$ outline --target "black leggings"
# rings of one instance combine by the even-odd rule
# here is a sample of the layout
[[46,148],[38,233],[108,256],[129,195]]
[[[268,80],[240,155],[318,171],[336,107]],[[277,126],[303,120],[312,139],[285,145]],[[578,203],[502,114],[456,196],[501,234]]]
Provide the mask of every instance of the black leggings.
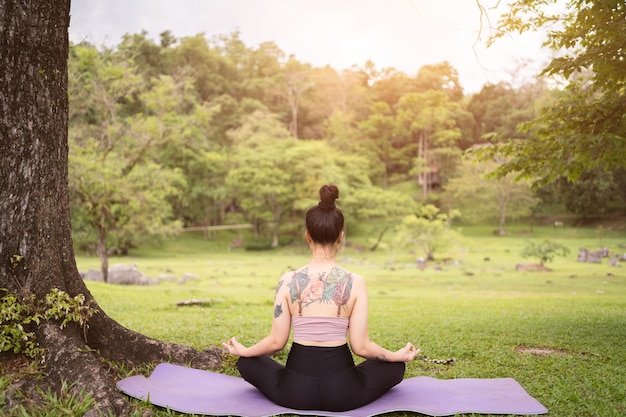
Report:
[[277,404],[290,408],[304,410],[337,411],[345,411],[361,407],[375,400],[401,381],[404,375],[405,367],[404,362],[387,362],[376,360],[365,360],[356,367],[347,344],[337,347],[313,347],[293,343],[285,367],[266,356],[246,358],[239,358],[237,366],[242,377],[253,385],[269,399]]

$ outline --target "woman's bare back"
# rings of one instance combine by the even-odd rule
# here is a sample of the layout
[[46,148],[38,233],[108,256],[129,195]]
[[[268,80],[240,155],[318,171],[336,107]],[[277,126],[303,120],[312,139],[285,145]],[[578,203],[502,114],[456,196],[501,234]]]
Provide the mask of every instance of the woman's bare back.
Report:
[[354,302],[353,287],[355,276],[339,266],[325,267],[311,267],[307,265],[299,270],[292,272],[290,277],[286,277],[285,282],[289,289],[290,309],[292,316],[342,317],[350,317]]

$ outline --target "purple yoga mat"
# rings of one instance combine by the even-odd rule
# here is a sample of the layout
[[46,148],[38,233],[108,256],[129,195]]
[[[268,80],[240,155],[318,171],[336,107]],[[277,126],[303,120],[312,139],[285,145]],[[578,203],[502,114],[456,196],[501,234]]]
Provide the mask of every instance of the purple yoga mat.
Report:
[[415,377],[405,379],[386,394],[372,403],[354,410],[343,412],[333,412],[309,410],[294,410],[274,404],[243,379],[237,377],[164,363],[157,366],[149,378],[140,375],[127,378],[117,382],[118,389],[130,396],[179,412],[200,415],[262,417],[283,414],[330,416],[367,417],[389,412],[400,411],[414,412],[434,416],[446,416],[465,413],[530,415],[547,413],[547,409],[529,394],[512,378],[482,379],[461,379],[441,380],[429,377]]

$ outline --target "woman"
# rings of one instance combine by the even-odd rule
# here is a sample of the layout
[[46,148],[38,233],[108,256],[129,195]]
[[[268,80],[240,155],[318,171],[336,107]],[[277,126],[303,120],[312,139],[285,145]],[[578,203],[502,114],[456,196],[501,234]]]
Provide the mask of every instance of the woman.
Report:
[[[278,283],[274,305],[274,317],[270,334],[255,345],[246,348],[233,337],[224,345],[230,353],[239,357],[237,366],[242,377],[275,403],[290,408],[304,410],[344,411],[360,407],[374,401],[402,380],[406,362],[412,361],[419,352],[411,342],[394,352],[385,349],[370,340],[368,334],[368,300],[364,278],[340,267],[335,258],[343,237],[343,214],[334,204],[340,193],[335,185],[324,185],[320,190],[320,203],[307,211],[305,236],[312,252],[312,257],[309,263],[300,269],[284,274]],[[285,367],[266,356],[283,349],[289,338],[293,326],[293,343]],[[366,359],[356,367],[346,341],[346,335],[353,353]]]

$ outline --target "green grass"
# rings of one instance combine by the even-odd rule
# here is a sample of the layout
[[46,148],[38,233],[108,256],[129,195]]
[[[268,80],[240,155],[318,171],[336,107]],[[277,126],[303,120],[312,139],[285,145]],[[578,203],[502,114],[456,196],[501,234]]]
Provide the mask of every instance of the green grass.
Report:
[[[548,408],[550,416],[620,416],[626,414],[626,352],[626,274],[623,269],[602,264],[587,264],[576,262],[579,247],[594,249],[606,246],[614,253],[624,253],[625,233],[588,229],[535,227],[531,234],[526,225],[510,226],[510,235],[496,238],[489,228],[463,228],[470,242],[444,255],[459,262],[432,264],[420,271],[414,263],[417,253],[357,252],[348,247],[339,257],[344,267],[366,276],[370,297],[370,331],[372,339],[391,349],[399,348],[409,339],[419,346],[424,356],[431,359],[456,359],[447,365],[417,359],[407,366],[407,377],[423,375],[446,379],[468,377],[482,378],[513,377],[532,395]],[[126,287],[89,282],[88,286],[104,310],[123,325],[155,338],[194,346],[200,349],[210,345],[218,345],[234,334],[245,344],[255,343],[269,331],[272,314],[272,300],[277,279],[283,273],[308,261],[308,251],[302,244],[267,252],[249,252],[239,249],[228,252],[226,248],[232,236],[222,232],[213,242],[197,234],[186,234],[159,247],[144,248],[132,257],[113,259],[109,263],[134,263],[148,276],[193,274],[198,277],[182,284],[175,281],[144,287]],[[572,253],[566,258],[556,258],[548,272],[520,272],[515,270],[516,263],[536,262],[521,258],[520,253],[529,238],[554,240],[569,247]],[[79,269],[98,268],[97,258],[79,256],[77,260]],[[207,307],[176,307],[177,302],[193,299],[211,301]],[[234,374],[233,362],[229,360],[219,372]],[[359,235],[353,240],[366,246],[367,236]]]

